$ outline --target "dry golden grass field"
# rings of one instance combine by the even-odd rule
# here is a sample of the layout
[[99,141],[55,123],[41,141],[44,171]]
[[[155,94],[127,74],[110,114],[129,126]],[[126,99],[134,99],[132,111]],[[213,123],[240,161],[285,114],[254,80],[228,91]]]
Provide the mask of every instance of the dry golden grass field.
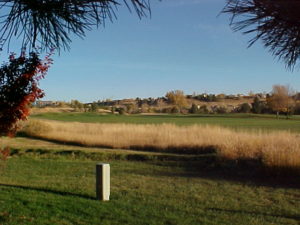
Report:
[[266,166],[272,168],[283,168],[299,170],[300,160],[300,135],[297,133],[292,133],[288,131],[237,131],[217,126],[205,125],[179,126],[171,124],[110,124],[67,122],[63,122],[32,119],[25,124],[22,130],[28,136],[64,143],[75,144],[83,146],[98,147],[106,147],[120,149],[137,149],[161,151],[169,152],[173,150],[185,154],[190,152],[199,153],[203,151],[212,150],[216,152],[220,158],[224,158],[232,160],[257,160],[261,162]]

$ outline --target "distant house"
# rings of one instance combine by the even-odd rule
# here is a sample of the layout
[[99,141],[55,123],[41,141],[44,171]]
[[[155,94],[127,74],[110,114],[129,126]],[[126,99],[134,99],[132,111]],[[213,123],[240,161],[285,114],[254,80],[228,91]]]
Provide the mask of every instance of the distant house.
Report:
[[225,96],[227,99],[237,99],[239,98],[235,95],[231,95],[233,94]]
[[39,107],[52,106],[58,105],[57,104],[57,102],[51,101],[36,101],[35,104],[35,106]]

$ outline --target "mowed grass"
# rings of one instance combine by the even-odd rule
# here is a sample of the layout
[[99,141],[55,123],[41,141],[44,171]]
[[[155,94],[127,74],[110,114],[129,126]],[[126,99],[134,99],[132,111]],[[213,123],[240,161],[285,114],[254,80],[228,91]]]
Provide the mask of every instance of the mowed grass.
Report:
[[31,118],[54,120],[73,122],[102,123],[123,123],[146,124],[153,124],[170,123],[178,125],[189,125],[200,124],[217,125],[237,129],[252,129],[275,130],[288,130],[294,132],[300,132],[300,116],[294,116],[290,119],[286,119],[285,116],[281,116],[280,119],[276,119],[275,115],[238,114],[226,114],[220,115],[216,114],[212,115],[103,115],[95,113],[44,113],[40,114],[32,115]]
[[[280,185],[274,186],[270,183],[244,179],[245,175],[240,175],[241,179],[236,180],[237,176],[228,176],[223,172],[209,168],[207,163],[201,164],[201,160],[195,161],[160,161],[154,160],[140,161],[118,160],[107,160],[111,165],[111,199],[108,203],[95,200],[95,165],[101,158],[95,161],[83,156],[77,156],[73,154],[52,154],[50,150],[45,156],[39,151],[30,151],[26,152],[22,150],[9,159],[5,168],[0,171],[0,224],[60,224],[121,224],[140,225],[151,224],[155,225],[176,224],[180,225],[187,224],[226,224],[230,225],[265,224],[299,224],[300,216],[300,202],[299,189]],[[204,155],[202,160],[208,160]]]
[[[219,161],[215,153],[207,153],[192,155],[127,151],[115,149],[88,148],[70,145],[66,146],[55,143],[19,137],[15,139],[3,139],[2,145],[8,145],[13,148],[12,156],[0,170],[0,224],[10,225],[25,224],[97,224],[106,225],[111,224],[150,225],[219,224],[237,225],[298,224],[300,220],[300,177],[292,175],[288,178],[273,174],[269,176],[259,176],[260,170],[251,164],[238,164],[234,161]],[[174,123],[178,125],[191,125],[197,123],[218,125],[241,129],[281,129],[299,132],[299,120],[296,116],[292,120],[278,119],[267,116],[257,117],[253,115],[197,116],[178,116],[174,115],[144,116],[140,115],[128,116],[101,115],[90,113],[64,113],[60,114],[43,114],[32,116],[41,119],[97,123]],[[95,200],[95,165],[99,162],[108,162],[111,166],[111,199],[108,203]]]

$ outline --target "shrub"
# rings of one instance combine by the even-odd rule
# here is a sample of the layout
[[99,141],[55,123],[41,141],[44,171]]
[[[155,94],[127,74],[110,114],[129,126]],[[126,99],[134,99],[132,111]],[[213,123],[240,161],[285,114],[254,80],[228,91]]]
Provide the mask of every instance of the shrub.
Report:
[[175,91],[171,91],[166,94],[167,101],[171,104],[173,104],[180,108],[182,108],[186,106],[187,104],[186,96],[185,96],[183,91],[177,90]]
[[172,107],[166,107],[164,108],[163,108],[161,112],[164,113],[171,113],[172,109]]
[[200,106],[199,112],[202,113],[206,114],[210,112],[209,111],[207,105],[204,105]]
[[90,112],[97,112],[98,110],[98,104],[96,102],[92,102],[94,103],[91,103],[91,105],[89,109]]
[[258,114],[262,112],[263,108],[263,104],[259,99],[257,96],[254,98],[254,100],[252,104],[252,111],[253,113],[257,113]]
[[10,154],[10,150],[9,147],[6,147],[2,149],[0,147],[0,162],[3,161],[7,160],[7,158],[8,158]]
[[294,114],[299,115],[300,115],[300,103],[297,103],[295,106],[294,110]]
[[155,108],[153,107],[149,107],[148,109],[148,113],[155,113]]
[[227,113],[227,108],[224,106],[218,106],[216,109],[216,113],[220,114],[224,114]]
[[123,108],[117,108],[116,111],[121,115],[122,115],[126,114],[126,110]]
[[180,113],[180,110],[178,106],[175,106],[171,108],[171,113],[177,114],[175,113]]
[[141,113],[147,113],[149,109],[149,105],[147,103],[143,103],[140,105],[141,111]]
[[137,108],[135,104],[129,104],[125,105],[126,108],[126,112],[129,114],[134,114],[139,113],[139,109]]
[[249,113],[251,110],[251,108],[249,104],[248,103],[244,103],[240,105],[238,109],[238,112],[241,113]]
[[196,104],[192,104],[191,109],[190,107],[189,113],[194,114],[198,113],[199,112],[198,108]]
[[111,107],[111,113],[114,114],[115,114],[116,108],[115,107]]

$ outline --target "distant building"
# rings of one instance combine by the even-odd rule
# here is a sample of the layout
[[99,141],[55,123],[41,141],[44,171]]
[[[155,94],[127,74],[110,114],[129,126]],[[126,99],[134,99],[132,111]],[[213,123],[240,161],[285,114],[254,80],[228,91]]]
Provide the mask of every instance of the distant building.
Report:
[[35,104],[35,106],[39,107],[52,106],[56,106],[57,104],[57,102],[53,101],[36,101]]

